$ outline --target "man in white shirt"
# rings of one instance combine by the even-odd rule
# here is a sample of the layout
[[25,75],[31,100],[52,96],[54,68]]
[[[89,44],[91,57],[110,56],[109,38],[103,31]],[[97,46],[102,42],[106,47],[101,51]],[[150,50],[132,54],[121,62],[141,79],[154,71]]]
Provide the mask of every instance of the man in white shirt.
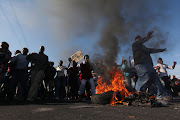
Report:
[[65,75],[64,71],[67,70],[67,67],[63,66],[63,61],[61,60],[60,59],[58,67],[56,67],[56,73],[57,71],[56,80],[56,85],[55,92],[55,96],[57,100],[62,99],[64,99],[66,97],[65,88],[65,83],[66,83],[65,79]]
[[159,58],[158,61],[158,63],[154,68],[158,70],[160,77],[163,81],[165,85],[165,87],[168,91],[170,95],[171,91],[171,85],[170,87],[171,81],[169,79],[167,71],[167,69],[174,69],[176,65],[176,62],[174,62],[173,66],[169,66],[163,63],[163,62],[162,58]]

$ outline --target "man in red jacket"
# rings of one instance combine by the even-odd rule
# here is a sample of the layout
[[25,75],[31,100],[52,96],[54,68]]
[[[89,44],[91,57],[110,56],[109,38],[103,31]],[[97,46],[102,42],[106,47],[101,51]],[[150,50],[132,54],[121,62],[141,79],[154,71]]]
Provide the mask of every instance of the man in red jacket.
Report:
[[84,56],[84,60],[80,65],[80,69],[82,76],[80,77],[82,77],[79,93],[79,95],[82,96],[84,92],[86,83],[88,80],[91,86],[91,94],[94,95],[95,93],[95,86],[92,74],[92,67],[89,62],[89,56],[87,55]]

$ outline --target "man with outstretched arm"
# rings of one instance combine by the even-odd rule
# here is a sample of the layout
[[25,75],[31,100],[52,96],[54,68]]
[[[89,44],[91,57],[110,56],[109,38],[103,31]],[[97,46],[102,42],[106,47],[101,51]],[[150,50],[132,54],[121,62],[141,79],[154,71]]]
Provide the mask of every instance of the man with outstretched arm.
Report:
[[[147,89],[148,88],[151,95],[156,94],[158,98],[159,97],[163,98],[167,97],[167,92],[166,90],[161,83],[158,75],[153,67],[153,63],[150,54],[155,53],[163,52],[167,50],[165,49],[160,49],[148,48],[144,45],[143,44],[153,37],[153,31],[151,32],[149,32],[145,38],[140,37],[142,36],[138,36],[135,38],[135,42],[132,44],[133,58],[134,56],[135,67],[137,71],[138,75],[138,79],[136,85],[136,90],[139,91],[145,92]],[[157,91],[154,90],[158,89],[157,90]]]
[[172,95],[170,94],[172,93],[171,90],[171,82],[168,75],[167,70],[168,69],[174,69],[176,65],[176,62],[173,63],[173,66],[169,66],[163,63],[163,59],[161,58],[159,58],[158,61],[158,63],[154,68],[159,71],[159,75],[160,77],[163,81],[165,85],[164,85],[167,90],[168,94]]

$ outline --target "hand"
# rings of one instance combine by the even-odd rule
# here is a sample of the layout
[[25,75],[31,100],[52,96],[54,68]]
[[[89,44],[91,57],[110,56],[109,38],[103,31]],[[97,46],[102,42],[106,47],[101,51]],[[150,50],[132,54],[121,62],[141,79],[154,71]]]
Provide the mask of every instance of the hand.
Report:
[[176,64],[178,63],[174,61],[175,62],[173,62],[175,66]]
[[166,47],[165,49],[164,47],[163,51],[167,51]]
[[124,60],[125,57],[124,56],[120,59]]
[[153,31],[152,31],[148,32],[148,33],[146,37],[148,39],[152,38],[154,35],[153,36]]

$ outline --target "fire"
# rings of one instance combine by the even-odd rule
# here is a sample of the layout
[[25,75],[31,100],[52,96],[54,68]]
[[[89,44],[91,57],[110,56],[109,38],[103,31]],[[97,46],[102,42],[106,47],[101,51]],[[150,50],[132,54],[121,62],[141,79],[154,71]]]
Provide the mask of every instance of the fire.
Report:
[[[129,92],[128,91],[125,86],[126,85],[125,82],[122,71],[121,70],[114,67],[113,70],[112,69],[110,73],[111,77],[110,83],[106,82],[102,83],[104,82],[102,80],[105,78],[101,77],[99,78],[97,82],[98,86],[97,84],[96,90],[96,94],[100,94],[110,91],[114,91],[113,95],[110,102],[111,105],[116,105],[118,103],[123,103],[121,102],[125,99],[123,98],[127,96],[131,93]],[[117,95],[117,93],[120,93],[121,95],[121,100],[118,100]]]

